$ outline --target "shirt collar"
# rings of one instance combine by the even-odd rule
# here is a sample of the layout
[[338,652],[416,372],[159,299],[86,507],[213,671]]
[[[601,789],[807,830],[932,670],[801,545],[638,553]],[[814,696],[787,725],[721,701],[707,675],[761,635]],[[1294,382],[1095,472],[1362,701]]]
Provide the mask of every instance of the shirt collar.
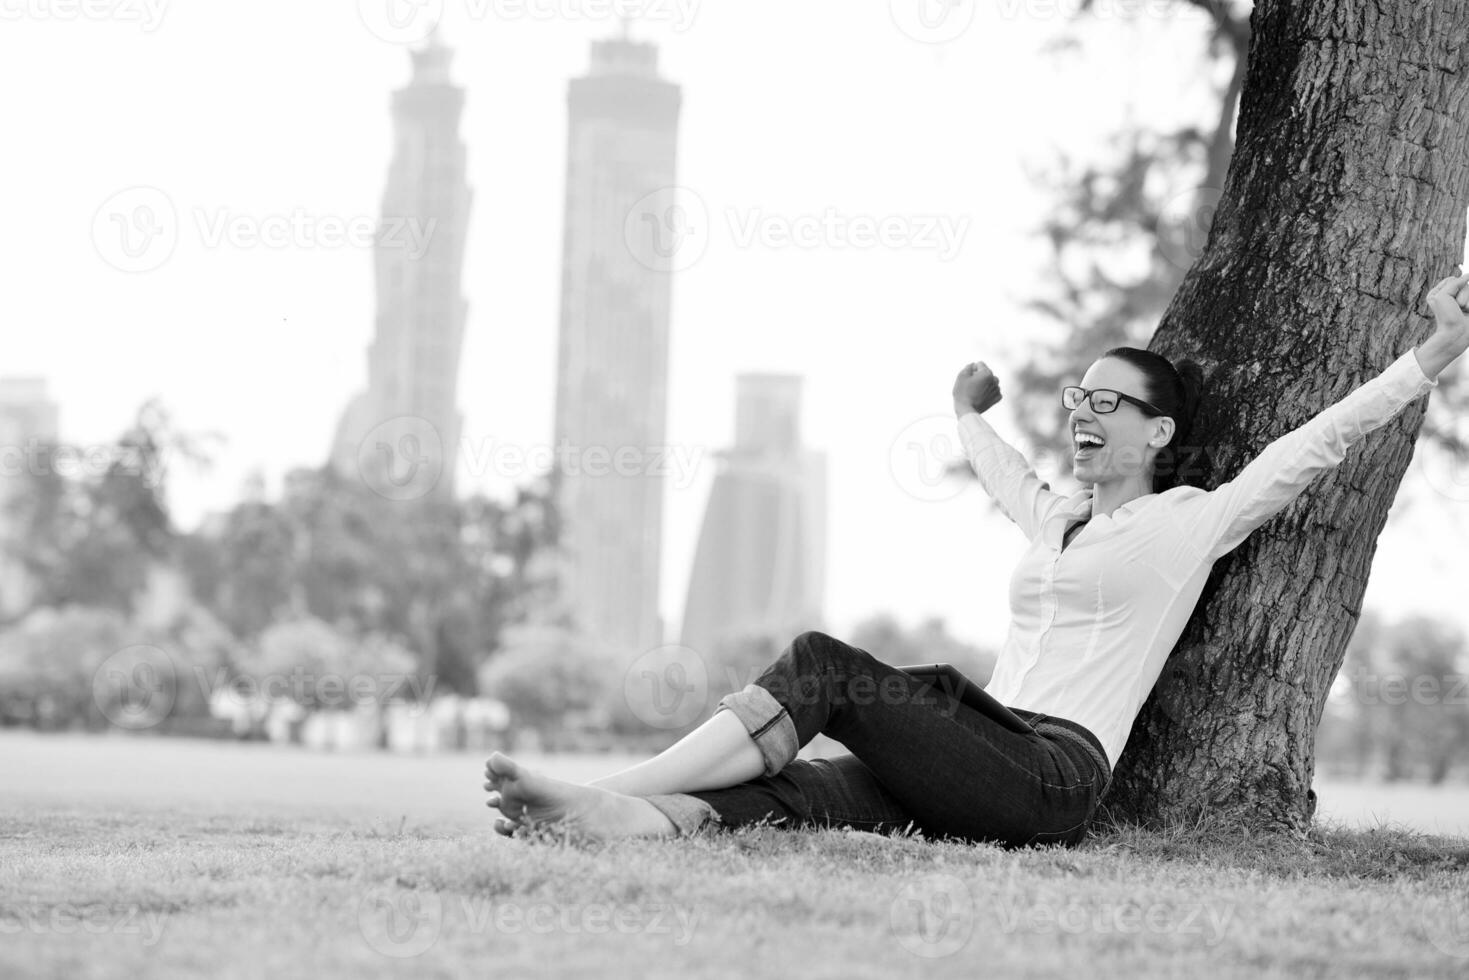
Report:
[[[1088,518],[1091,514],[1094,493],[1094,485],[1084,485],[1077,493],[1072,511],[1075,516]],[[1114,520],[1124,515],[1129,515],[1137,511],[1159,496],[1155,491],[1135,498],[1121,505],[1110,515]]]

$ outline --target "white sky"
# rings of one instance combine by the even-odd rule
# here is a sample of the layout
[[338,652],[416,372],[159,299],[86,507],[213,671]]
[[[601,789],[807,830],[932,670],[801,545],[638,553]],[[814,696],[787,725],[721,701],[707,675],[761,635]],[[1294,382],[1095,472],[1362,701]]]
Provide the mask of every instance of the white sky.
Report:
[[[710,215],[706,248],[674,282],[669,442],[713,451],[732,439],[734,374],[755,369],[805,374],[805,440],[829,455],[828,612],[837,632],[874,612],[944,616],[962,637],[997,646],[1005,634],[1007,579],[1025,541],[1003,518],[986,519],[977,487],[935,502],[889,469],[895,439],[952,437],[949,386],[960,365],[983,358],[1004,378],[1045,323],[1019,309],[1045,271],[1045,245],[1033,231],[1049,203],[1030,186],[1022,165],[1050,165],[1056,148],[1100,160],[1100,137],[1131,116],[1160,126],[1194,117],[1213,100],[1200,70],[1205,24],[1197,10],[1118,18],[1119,0],[1076,27],[1085,53],[1058,59],[1039,54],[1076,4],[1028,0],[962,5],[938,31],[973,21],[946,44],[920,43],[917,0],[697,3],[693,0],[647,0],[634,35],[660,43],[662,72],[683,87],[679,177]],[[61,406],[62,439],[84,445],[114,439],[146,396],[160,394],[185,430],[220,430],[230,438],[211,475],[175,472],[171,498],[183,527],[237,500],[245,474],[262,468],[273,496],[286,468],[323,461],[342,406],[363,381],[374,308],[370,250],[357,246],[209,244],[207,232],[221,218],[251,225],[300,215],[307,227],[376,218],[390,153],[389,93],[409,78],[407,49],[374,35],[388,0],[337,3],[98,0],[83,13],[66,0],[0,0],[0,128],[7,138],[0,262],[11,273],[0,299],[7,348],[0,374],[44,374]],[[456,81],[468,90],[463,131],[475,195],[464,278],[470,309],[459,394],[469,440],[481,460],[494,445],[550,442],[559,280],[567,79],[585,71],[590,41],[618,30],[610,0],[442,0]],[[1415,463],[1403,490],[1441,504],[1406,523],[1395,516],[1379,546],[1368,604],[1463,616],[1453,585],[1469,578],[1460,557],[1469,473],[1424,479]],[[829,236],[819,248],[739,243],[745,221],[819,219],[830,209],[843,220],[900,217],[914,230],[930,215],[967,230],[951,256],[923,246],[855,248]],[[94,217],[115,194],[137,185],[161,190],[180,218],[177,248],[157,269],[119,272],[93,238]],[[710,458],[687,484],[668,488],[662,610],[676,624],[712,469]],[[471,473],[462,459],[458,483],[502,492],[516,473]],[[1058,491],[1076,483],[1042,464]]]

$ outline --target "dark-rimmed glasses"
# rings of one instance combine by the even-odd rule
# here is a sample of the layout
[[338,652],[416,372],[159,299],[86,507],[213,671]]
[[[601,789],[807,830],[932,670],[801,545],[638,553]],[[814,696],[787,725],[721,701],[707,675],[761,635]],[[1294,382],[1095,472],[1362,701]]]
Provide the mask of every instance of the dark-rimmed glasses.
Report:
[[1089,391],[1079,386],[1066,386],[1062,388],[1061,401],[1064,408],[1073,410],[1080,406],[1084,400],[1090,399],[1092,410],[1098,414],[1108,414],[1114,412],[1121,401],[1126,401],[1158,416],[1165,415],[1162,411],[1145,401],[1112,389],[1100,388]]

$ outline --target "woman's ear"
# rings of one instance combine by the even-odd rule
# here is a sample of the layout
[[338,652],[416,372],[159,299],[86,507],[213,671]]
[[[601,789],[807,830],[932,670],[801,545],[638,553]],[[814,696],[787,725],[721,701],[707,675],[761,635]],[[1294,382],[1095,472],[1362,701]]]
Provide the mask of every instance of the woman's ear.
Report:
[[1162,416],[1156,420],[1158,424],[1154,437],[1149,440],[1149,444],[1161,448],[1168,445],[1172,438],[1175,427],[1175,421],[1170,416]]

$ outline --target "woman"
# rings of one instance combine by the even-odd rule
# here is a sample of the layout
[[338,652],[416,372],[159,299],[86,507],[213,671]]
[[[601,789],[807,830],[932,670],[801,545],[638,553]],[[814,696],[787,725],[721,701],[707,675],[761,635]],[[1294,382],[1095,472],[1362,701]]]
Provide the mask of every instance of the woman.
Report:
[[[1199,367],[1133,348],[1109,349],[1063,397],[1076,447],[1072,468],[1083,488],[1068,497],[1054,493],[979,414],[1000,400],[999,383],[982,363],[966,366],[953,387],[959,430],[971,464],[985,489],[1032,543],[1011,579],[1011,626],[986,690],[1031,724],[1034,733],[1019,732],[854,647],[815,631],[800,634],[755,682],[724,698],[707,722],[655,758],[584,786],[550,779],[496,752],[486,764],[488,804],[502,811],[495,831],[508,836],[521,826],[557,823],[591,837],[689,835],[711,826],[735,827],[765,819],[787,825],[847,825],[886,833],[915,827],[928,835],[1015,845],[1080,842],[1134,720],[1193,609],[1213,563],[1298,496],[1317,475],[1341,462],[1347,449],[1433,387],[1439,373],[1469,347],[1469,275],[1443,279],[1427,296],[1437,324],[1434,334],[1334,405],[1269,445],[1232,480],[1209,492],[1178,481],[1196,459],[1181,451],[1203,382]],[[797,760],[796,751],[820,731],[843,743],[850,753],[833,759]]]

